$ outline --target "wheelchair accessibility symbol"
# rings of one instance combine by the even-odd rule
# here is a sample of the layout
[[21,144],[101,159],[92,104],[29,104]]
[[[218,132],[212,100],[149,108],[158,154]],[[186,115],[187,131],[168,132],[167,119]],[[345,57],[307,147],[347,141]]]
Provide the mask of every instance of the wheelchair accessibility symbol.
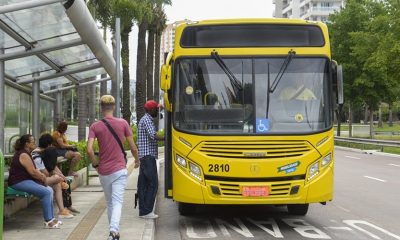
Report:
[[264,133],[269,131],[269,119],[259,118],[257,118],[256,121],[256,132],[259,133]]

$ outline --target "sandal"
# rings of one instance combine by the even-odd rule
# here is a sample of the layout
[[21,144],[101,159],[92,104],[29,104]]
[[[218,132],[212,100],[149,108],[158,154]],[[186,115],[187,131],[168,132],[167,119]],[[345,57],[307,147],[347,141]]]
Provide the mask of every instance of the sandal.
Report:
[[47,222],[44,222],[44,228],[47,229],[59,229],[60,227],[61,224],[62,226],[62,222],[57,220],[57,219],[54,218],[49,221]]

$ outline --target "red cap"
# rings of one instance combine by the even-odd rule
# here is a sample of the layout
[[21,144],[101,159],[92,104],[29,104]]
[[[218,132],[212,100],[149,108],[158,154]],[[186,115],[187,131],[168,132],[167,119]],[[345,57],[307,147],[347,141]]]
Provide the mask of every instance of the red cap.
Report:
[[144,105],[144,108],[149,111],[153,109],[157,109],[156,108],[160,107],[160,103],[159,105],[156,101],[152,100],[147,101]]

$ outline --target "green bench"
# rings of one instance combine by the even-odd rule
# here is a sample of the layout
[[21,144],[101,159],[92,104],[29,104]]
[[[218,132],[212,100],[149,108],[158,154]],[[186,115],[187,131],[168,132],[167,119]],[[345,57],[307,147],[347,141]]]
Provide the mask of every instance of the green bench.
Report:
[[[7,181],[9,176],[9,172],[8,169],[4,169],[4,180],[5,194],[5,198],[8,199],[18,198],[19,197],[24,198],[28,198],[33,197],[33,195],[29,193],[23,191],[19,191],[7,186]],[[63,157],[59,157],[58,156],[57,161],[59,164],[64,162],[68,160],[67,159]],[[11,162],[10,159],[12,159],[13,155],[6,154],[5,156],[3,157],[9,161],[5,161],[9,163]],[[67,177],[67,181],[70,183],[71,181],[72,183],[73,177],[71,178]]]
[[8,186],[7,187],[7,182],[9,175],[8,169],[7,171],[5,168],[4,175],[4,180],[5,194],[5,198],[7,199],[11,199],[19,197],[24,198],[29,198],[33,196],[32,194],[25,192],[16,190]]

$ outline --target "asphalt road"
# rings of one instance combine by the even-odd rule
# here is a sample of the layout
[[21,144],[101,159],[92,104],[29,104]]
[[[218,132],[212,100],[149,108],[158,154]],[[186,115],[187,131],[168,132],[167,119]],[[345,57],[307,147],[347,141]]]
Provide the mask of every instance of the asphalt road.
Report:
[[334,199],[325,206],[318,204],[311,204],[307,216],[302,217],[289,215],[285,207],[259,206],[215,206],[201,208],[197,216],[185,217],[179,215],[176,203],[163,197],[163,163],[160,169],[160,187],[157,202],[157,211],[161,217],[156,221],[156,240],[175,239],[228,239],[232,240],[241,239],[294,239],[298,240],[309,239],[361,240],[374,239],[390,240],[395,239],[400,240],[400,158],[383,155],[371,154],[335,149],[335,188]]

